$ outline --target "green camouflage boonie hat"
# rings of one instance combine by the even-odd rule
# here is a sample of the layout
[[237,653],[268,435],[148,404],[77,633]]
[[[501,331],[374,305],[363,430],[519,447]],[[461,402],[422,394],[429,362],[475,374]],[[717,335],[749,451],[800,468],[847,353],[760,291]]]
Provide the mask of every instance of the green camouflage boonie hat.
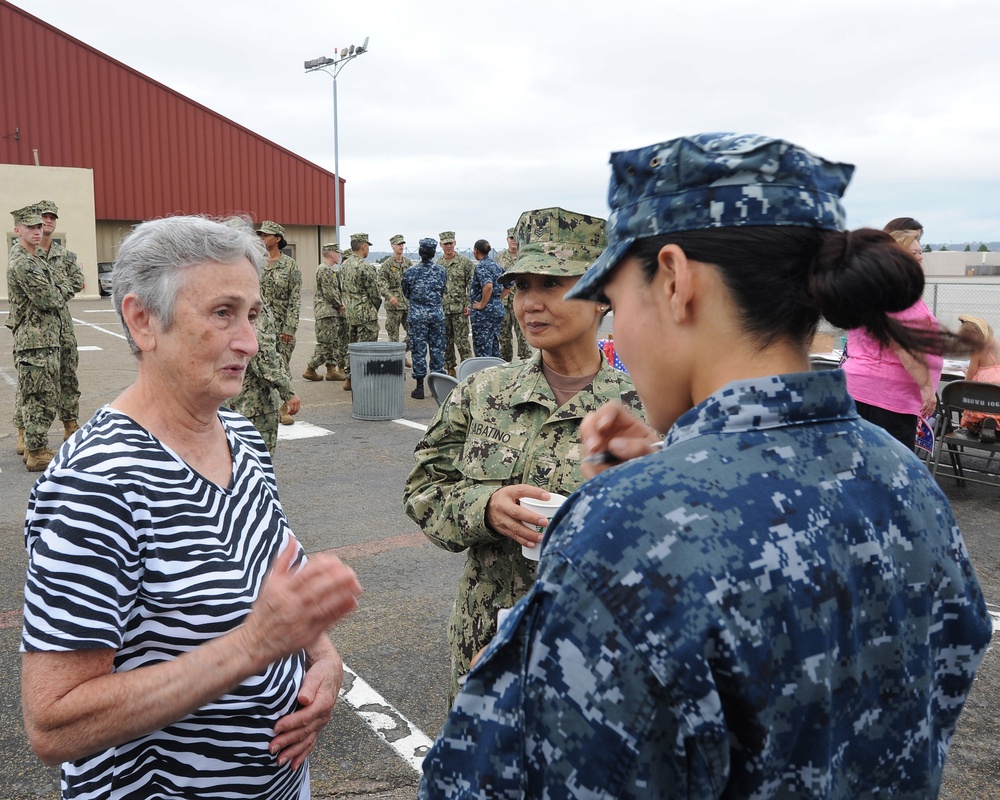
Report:
[[9,212],[13,215],[15,225],[23,225],[27,226],[42,225],[42,220],[40,215],[36,210],[35,206],[31,205]]
[[441,245],[448,243],[455,243],[456,239],[456,235],[454,231],[442,231],[439,236],[439,241]]
[[392,245],[401,244],[405,244],[405,240],[402,234],[398,234],[390,237],[390,244]]
[[282,226],[270,220],[265,220],[257,227],[256,232],[274,235],[284,238],[285,231]]
[[353,233],[350,237],[352,244],[356,242],[361,242],[370,244],[369,238],[367,233]]
[[609,246],[586,275],[567,293],[567,298],[599,300],[610,273],[636,240],[684,231],[732,227],[796,226],[835,231],[845,229],[845,212],[840,200],[854,172],[853,165],[825,160],[790,142],[763,136],[728,133],[703,133],[611,155],[612,174],[609,190]]
[[604,219],[589,215],[569,211],[556,207],[523,212],[515,228],[515,235],[518,245],[518,256],[513,265],[501,275],[500,281],[508,282],[520,274],[532,274],[570,277],[583,275],[591,264],[600,256],[607,244]]
[[279,250],[284,249],[287,244],[285,237],[285,230],[282,226],[270,220],[264,220],[257,228],[255,232],[275,235],[279,237],[279,241],[278,246]]
[[325,253],[326,252],[335,252],[339,253],[340,249],[339,244],[335,243],[327,243],[322,245],[321,251]]
[[58,207],[53,201],[47,200],[42,200],[37,202],[34,207],[39,215],[49,214],[58,218]]

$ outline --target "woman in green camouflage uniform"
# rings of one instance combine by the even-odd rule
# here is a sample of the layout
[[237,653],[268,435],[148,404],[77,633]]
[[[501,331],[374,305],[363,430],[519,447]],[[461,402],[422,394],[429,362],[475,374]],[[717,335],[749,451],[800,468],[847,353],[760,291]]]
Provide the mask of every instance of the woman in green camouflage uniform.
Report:
[[272,458],[276,448],[280,415],[279,408],[287,408],[289,414],[294,415],[300,410],[301,400],[295,393],[285,370],[285,366],[277,347],[277,332],[273,316],[266,305],[261,308],[257,319],[256,332],[258,351],[248,362],[241,393],[225,404],[232,410],[248,418],[261,435]]
[[604,220],[551,208],[523,213],[518,224],[519,258],[503,277],[517,282],[515,312],[532,346],[541,351],[529,360],[476,372],[450,394],[415,450],[415,464],[404,489],[404,508],[436,545],[452,552],[468,551],[449,627],[452,668],[450,699],[458,692],[458,679],[468,671],[471,659],[496,634],[498,610],[511,607],[534,582],[536,562],[522,556],[521,545],[539,546],[543,535],[524,526],[545,521],[517,504],[521,497],[547,498],[548,491],[568,495],[582,483],[579,426],[585,414],[612,400],[639,411],[639,402],[629,376],[610,367],[597,345],[597,330],[606,306],[562,300],[565,294],[603,250],[605,241]]

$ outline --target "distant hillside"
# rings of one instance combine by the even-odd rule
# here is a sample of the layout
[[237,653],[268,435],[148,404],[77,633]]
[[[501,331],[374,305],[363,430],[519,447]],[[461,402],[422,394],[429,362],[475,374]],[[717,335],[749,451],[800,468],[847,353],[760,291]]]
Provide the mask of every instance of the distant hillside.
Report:
[[[369,255],[367,260],[380,263],[385,259],[392,255],[392,252],[370,250]],[[404,249],[404,255],[414,261],[419,261],[420,257],[416,250]],[[456,252],[463,254],[472,260],[472,249],[456,249]],[[435,257],[437,258],[444,254],[439,249]]]

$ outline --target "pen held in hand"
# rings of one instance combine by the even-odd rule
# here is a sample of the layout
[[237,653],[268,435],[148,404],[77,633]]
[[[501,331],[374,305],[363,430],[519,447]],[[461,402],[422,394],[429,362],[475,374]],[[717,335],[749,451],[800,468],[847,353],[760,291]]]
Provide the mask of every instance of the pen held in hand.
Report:
[[[615,465],[621,463],[621,460],[607,450],[602,452],[591,454],[583,459],[581,463],[596,465]],[[662,439],[650,445],[651,451],[654,452],[661,450],[665,444]]]

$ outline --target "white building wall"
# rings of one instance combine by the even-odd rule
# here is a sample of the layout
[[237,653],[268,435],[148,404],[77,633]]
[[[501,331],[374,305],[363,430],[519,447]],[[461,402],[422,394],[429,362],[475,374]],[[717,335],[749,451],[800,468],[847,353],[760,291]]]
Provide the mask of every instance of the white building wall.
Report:
[[[979,274],[997,274],[1000,270],[1000,252],[935,251],[923,254],[923,266],[925,274],[928,278],[966,276],[970,277]],[[984,266],[994,268],[993,270],[983,269]]]
[[[0,265],[6,274],[10,246],[13,241],[13,220],[9,212],[43,200],[52,200],[59,209],[56,236],[61,238],[67,248],[77,254],[85,279],[85,289],[76,296],[92,298],[99,296],[97,278],[97,250],[93,171],[88,169],[0,164],[0,210],[4,216],[5,246],[0,257]],[[0,299],[7,299],[7,281],[0,281]]]

